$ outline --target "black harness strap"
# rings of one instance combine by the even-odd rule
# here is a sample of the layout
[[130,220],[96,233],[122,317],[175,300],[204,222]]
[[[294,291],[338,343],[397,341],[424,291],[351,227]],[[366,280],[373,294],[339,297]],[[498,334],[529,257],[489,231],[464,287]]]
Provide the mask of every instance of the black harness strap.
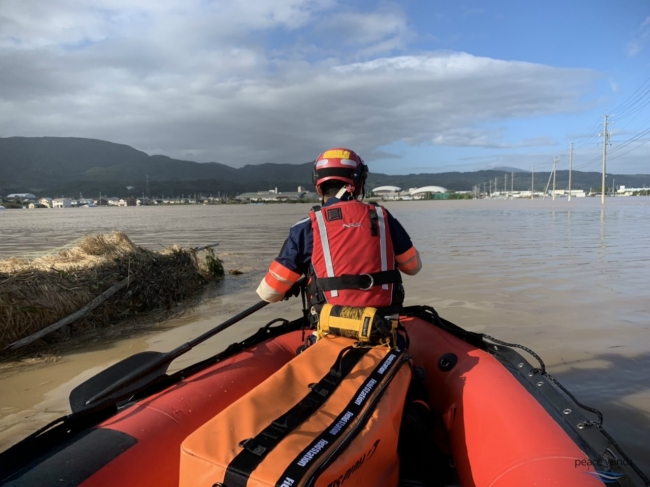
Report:
[[365,290],[377,286],[385,284],[398,284],[402,283],[401,275],[398,270],[390,270],[373,273],[357,275],[344,275],[335,277],[319,278],[313,278],[309,286],[310,293],[314,294],[318,291],[325,291],[349,289],[360,289]]
[[365,412],[372,412],[381,396],[382,386],[391,381],[404,362],[405,351],[391,350],[366,379],[354,395],[341,414],[332,421],[329,426],[295,457],[276,483],[276,487],[281,487],[287,479],[293,480],[295,485],[299,485],[312,465],[317,464],[320,458],[325,454],[332,455],[331,446],[340,438],[349,432],[351,424],[357,422],[355,434],[359,432],[359,428],[364,425],[368,415],[363,413],[365,408],[369,410]]
[[231,461],[226,470],[223,483],[228,487],[245,487],[251,474],[263,460],[280,442],[284,438],[317,411],[336,388],[370,349],[368,348],[346,347],[340,353],[330,371],[317,383],[310,386],[311,391],[299,402],[286,413],[276,419],[256,436],[241,442],[242,451]]
[[371,236],[375,237],[379,235],[378,226],[378,215],[376,209],[372,206],[370,206],[369,214],[370,220],[370,226]]

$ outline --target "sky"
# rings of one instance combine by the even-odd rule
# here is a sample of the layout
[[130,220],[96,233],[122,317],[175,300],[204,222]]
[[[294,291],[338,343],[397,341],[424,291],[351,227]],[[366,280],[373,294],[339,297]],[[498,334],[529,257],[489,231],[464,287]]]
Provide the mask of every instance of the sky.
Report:
[[305,163],[329,147],[347,147],[358,152],[375,172],[397,174],[469,171],[505,166],[547,172],[558,156],[558,169],[569,169],[569,144],[574,143],[573,168],[599,171],[602,165],[604,115],[608,114],[608,172],[616,174],[650,173],[650,3],[645,0],[534,1],[516,0],[472,1],[406,0],[402,2],[350,0],[0,0],[0,137],[21,136],[88,137],[126,144],[148,153],[201,162],[219,162],[236,167],[261,163]]

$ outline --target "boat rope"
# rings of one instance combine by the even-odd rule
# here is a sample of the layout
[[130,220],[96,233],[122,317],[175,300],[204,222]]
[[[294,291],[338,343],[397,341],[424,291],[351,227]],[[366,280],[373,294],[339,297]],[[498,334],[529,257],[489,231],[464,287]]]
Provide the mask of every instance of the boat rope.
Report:
[[610,434],[603,428],[602,424],[604,419],[602,414],[599,410],[583,404],[555,378],[546,371],[545,365],[540,356],[531,349],[522,345],[514,343],[509,343],[495,338],[487,334],[483,334],[483,338],[499,345],[520,349],[535,357],[541,367],[530,370],[534,374],[539,373],[553,383],[559,388],[579,407],[594,414],[598,417],[598,421],[585,421],[577,425],[580,428],[594,426],[605,436],[616,449],[627,463],[643,481],[645,485],[650,487],[650,479],[634,462],[622,449]]

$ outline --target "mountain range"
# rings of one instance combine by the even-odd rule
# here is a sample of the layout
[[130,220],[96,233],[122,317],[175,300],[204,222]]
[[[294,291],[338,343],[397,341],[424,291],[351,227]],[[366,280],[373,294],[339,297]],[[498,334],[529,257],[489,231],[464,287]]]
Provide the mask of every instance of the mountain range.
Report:
[[[313,189],[311,181],[313,162],[290,164],[262,163],[236,168],[216,162],[202,163],[174,159],[160,155],[150,155],[126,145],[93,139],[46,137],[0,137],[0,194],[29,192],[41,196],[75,196],[81,193],[88,195],[101,194],[120,197],[143,194],[148,186],[150,195],[175,195],[197,193],[214,194],[218,192],[234,195],[243,192],[274,189],[281,191],[296,191],[298,186]],[[434,185],[457,191],[471,190],[473,186],[496,180],[498,189],[503,189],[504,175],[507,174],[509,190],[511,173],[515,171],[514,190],[530,190],[532,176],[509,166],[494,169],[470,172],[427,173],[403,175],[389,175],[370,172],[367,187],[371,188],[383,185],[394,185],[406,188]],[[585,189],[601,187],[601,174],[597,172],[583,172],[573,171],[573,189]],[[608,175],[608,184],[614,178],[617,184],[633,187],[650,186],[650,175]],[[545,189],[550,173],[535,173],[535,189]],[[556,175],[556,188],[566,188],[568,184],[568,171],[558,171]]]

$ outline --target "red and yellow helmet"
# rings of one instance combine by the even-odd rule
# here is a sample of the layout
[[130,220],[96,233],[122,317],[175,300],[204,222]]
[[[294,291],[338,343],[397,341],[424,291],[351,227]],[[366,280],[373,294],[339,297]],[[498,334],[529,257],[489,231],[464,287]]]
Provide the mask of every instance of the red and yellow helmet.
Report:
[[317,187],[325,181],[334,180],[339,180],[355,187],[361,187],[367,176],[368,169],[363,160],[358,154],[351,150],[346,148],[331,148],[319,155],[315,162],[314,167],[313,182]]

